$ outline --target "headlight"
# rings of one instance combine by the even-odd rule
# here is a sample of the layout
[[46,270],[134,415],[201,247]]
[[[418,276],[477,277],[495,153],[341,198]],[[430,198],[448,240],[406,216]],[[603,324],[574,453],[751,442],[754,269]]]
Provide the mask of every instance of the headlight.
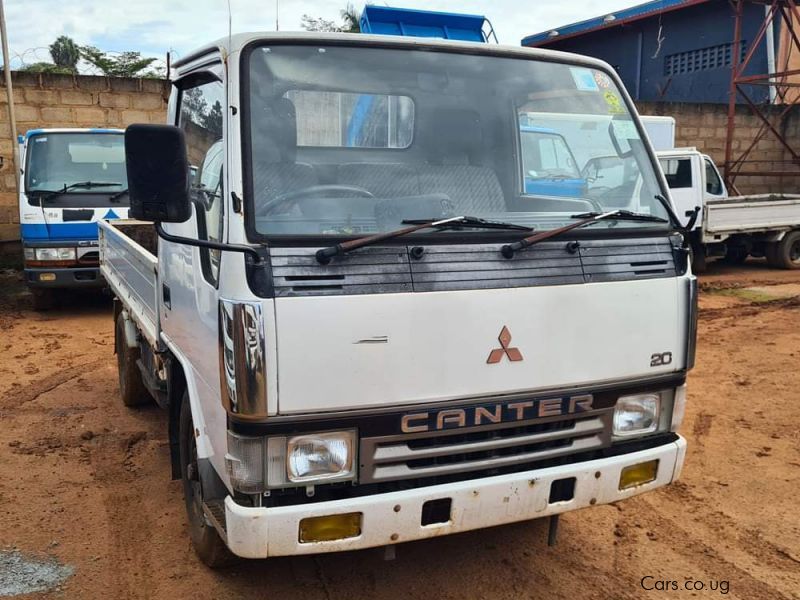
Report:
[[76,253],[75,248],[63,248],[35,248],[35,260],[44,261],[72,261],[76,260]]
[[270,489],[301,486],[352,480],[356,479],[356,431],[312,433],[294,436],[250,437],[228,432],[228,452],[225,458],[229,478],[234,489],[246,493],[259,493]]
[[35,260],[35,249],[33,248],[26,248],[28,247],[24,248],[24,260],[27,261],[31,261]]
[[659,426],[659,420],[661,405],[661,396],[657,393],[619,397],[614,410],[613,421],[613,435],[621,437],[646,434],[656,431]]
[[351,478],[353,471],[354,439],[350,432],[329,433],[297,436],[290,438],[287,443],[287,450],[286,469],[288,478],[291,482],[298,483],[314,480],[344,479]]

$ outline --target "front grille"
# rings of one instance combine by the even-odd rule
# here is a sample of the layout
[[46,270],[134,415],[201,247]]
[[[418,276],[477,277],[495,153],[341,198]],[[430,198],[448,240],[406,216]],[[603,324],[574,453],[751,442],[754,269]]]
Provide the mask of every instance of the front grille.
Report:
[[677,276],[670,238],[654,237],[580,241],[577,253],[568,244],[568,238],[538,244],[518,253],[510,260],[502,257],[499,244],[427,245],[421,256],[414,258],[409,254],[411,247],[371,246],[335,258],[328,265],[320,265],[315,258],[316,248],[271,248],[271,258],[275,293],[278,297],[450,291],[547,286],[671,277]]
[[560,417],[544,421],[505,424],[486,427],[378,437],[365,437],[360,440],[360,483],[364,484],[407,479],[414,479],[503,468],[516,465],[523,469],[541,461],[575,453],[599,449],[610,445],[611,423],[611,410],[604,410],[578,416]]

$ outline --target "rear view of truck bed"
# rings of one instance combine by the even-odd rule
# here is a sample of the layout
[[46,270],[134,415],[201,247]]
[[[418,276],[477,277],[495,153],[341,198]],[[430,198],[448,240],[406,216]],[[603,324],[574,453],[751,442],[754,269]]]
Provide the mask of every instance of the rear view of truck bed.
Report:
[[157,240],[153,224],[132,220],[110,222],[99,221],[99,239],[102,273],[115,295],[131,313],[131,316],[152,346],[157,348],[158,332]]

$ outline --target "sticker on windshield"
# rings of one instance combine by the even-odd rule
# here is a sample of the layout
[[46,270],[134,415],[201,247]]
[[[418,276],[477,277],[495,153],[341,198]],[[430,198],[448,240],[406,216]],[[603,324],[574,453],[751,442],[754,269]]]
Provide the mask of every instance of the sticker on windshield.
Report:
[[625,114],[625,110],[620,99],[614,92],[608,90],[603,93],[603,97],[607,105],[609,114]]
[[570,70],[571,74],[576,86],[579,91],[586,91],[595,92],[599,91],[598,85],[591,70],[587,68],[571,67]]
[[47,142],[47,137],[45,136],[38,136],[33,138],[35,143],[38,143]]
[[612,125],[615,136],[620,139],[636,140],[640,137],[633,121],[625,119],[612,119]]
[[594,79],[596,83],[600,88],[605,89],[611,89],[612,85],[611,79],[606,74],[599,71],[594,71]]

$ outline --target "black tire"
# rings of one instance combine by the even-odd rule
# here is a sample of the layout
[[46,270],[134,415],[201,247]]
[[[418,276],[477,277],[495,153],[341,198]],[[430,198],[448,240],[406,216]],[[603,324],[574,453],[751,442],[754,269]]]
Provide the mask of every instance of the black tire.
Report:
[[767,263],[769,267],[776,268],[780,268],[781,266],[778,260],[778,243],[770,242],[765,244],[764,250],[764,254]]
[[115,328],[115,341],[118,366],[119,386],[120,396],[124,405],[128,407],[138,406],[152,401],[152,397],[146,387],[142,379],[142,375],[137,363],[140,356],[139,348],[130,348],[125,341],[124,320],[122,313],[117,316]]
[[750,254],[745,246],[730,246],[726,249],[726,253],[724,260],[727,264],[734,265],[739,265],[744,264]]
[[199,475],[195,438],[195,430],[192,420],[188,397],[188,393],[184,392],[181,404],[179,426],[179,446],[181,473],[184,492],[184,497],[192,544],[197,555],[203,563],[212,568],[226,567],[237,563],[240,559],[232,554],[214,527],[206,518],[203,511],[203,493]]
[[776,253],[776,262],[781,268],[788,269],[800,269],[800,230],[796,230],[788,233],[781,241],[778,245]]
[[35,311],[47,311],[54,308],[56,301],[55,292],[53,289],[45,288],[31,288],[30,290],[33,300],[32,304]]
[[705,250],[702,246],[698,247],[693,245],[691,248],[690,260],[691,260],[693,274],[701,274],[706,272],[707,268],[707,259]]

